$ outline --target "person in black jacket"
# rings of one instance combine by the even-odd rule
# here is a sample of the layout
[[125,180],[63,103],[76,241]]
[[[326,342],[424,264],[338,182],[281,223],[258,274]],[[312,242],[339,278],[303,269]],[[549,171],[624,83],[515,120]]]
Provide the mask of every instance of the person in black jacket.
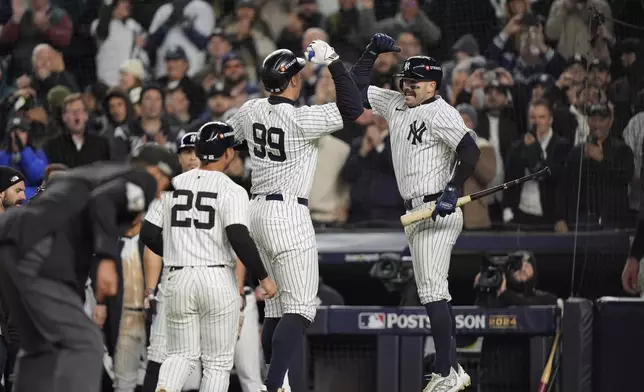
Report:
[[101,163],[71,170],[55,178],[41,194],[25,206],[7,211],[0,218],[0,295],[10,299],[10,312],[15,315],[23,354],[20,358],[15,383],[15,392],[41,392],[55,390],[70,392],[99,392],[101,379],[103,348],[100,332],[86,315],[83,306],[85,284],[95,256],[97,260],[96,296],[98,304],[116,294],[118,285],[116,262],[118,258],[117,238],[136,221],[141,219],[149,203],[170,185],[171,178],[181,170],[175,156],[162,147],[149,145],[135,151],[128,164]]
[[[590,106],[589,111],[590,133],[585,142],[574,147],[569,154],[560,178],[558,193],[555,231],[560,232],[568,232],[570,225],[607,228],[632,227],[634,217],[629,213],[628,186],[633,177],[634,167],[633,151],[622,141],[609,135],[613,120],[613,108],[608,104],[600,103]],[[579,216],[579,222],[574,220]]]
[[96,135],[88,131],[88,124],[89,116],[88,111],[81,94],[72,94],[65,98],[62,108],[63,116],[63,121],[65,125],[66,131],[57,137],[48,141],[44,149],[49,163],[60,163],[72,168],[89,164],[98,161],[110,159],[110,152],[109,143],[107,139],[101,136]]
[[555,222],[555,214],[556,192],[559,176],[570,149],[570,144],[560,136],[554,133],[552,128],[553,116],[548,101],[538,100],[531,104],[529,112],[531,126],[529,132],[524,135],[523,140],[516,142],[510,151],[505,173],[507,180],[512,180],[538,171],[547,166],[551,171],[551,175],[543,178],[527,182],[520,186],[507,189],[504,193],[503,204],[503,222],[529,226],[521,228],[541,230],[545,224],[550,229]]
[[166,87],[166,89],[171,90],[181,89],[185,94],[189,102],[189,111],[192,119],[196,118],[204,111],[206,99],[204,91],[202,87],[191,80],[187,74],[189,67],[189,61],[185,50],[180,46],[176,46],[171,48],[166,52],[165,57],[167,69],[167,75],[158,80],[159,84]]

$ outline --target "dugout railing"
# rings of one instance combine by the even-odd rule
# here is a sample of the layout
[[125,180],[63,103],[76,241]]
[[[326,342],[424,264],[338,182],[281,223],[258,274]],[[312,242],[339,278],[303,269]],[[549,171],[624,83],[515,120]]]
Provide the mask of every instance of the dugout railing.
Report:
[[[423,308],[357,307],[320,307],[315,321],[308,331],[308,342],[297,355],[292,364],[289,378],[292,392],[398,392],[421,391],[423,386],[423,359],[424,339],[432,332]],[[583,392],[609,392],[627,390],[643,390],[638,380],[644,372],[644,360],[639,359],[644,351],[644,300],[609,298],[603,298],[594,303],[584,299],[569,299],[565,304],[561,326],[563,339],[554,366],[553,385],[548,391]],[[458,335],[482,336],[501,335],[521,335],[530,340],[530,392],[538,390],[539,380],[551,349],[559,310],[553,306],[499,308],[487,309],[476,307],[455,307]],[[467,391],[479,391],[473,376],[473,386]],[[324,347],[324,356],[317,347]],[[324,366],[319,366],[319,361],[325,361]]]

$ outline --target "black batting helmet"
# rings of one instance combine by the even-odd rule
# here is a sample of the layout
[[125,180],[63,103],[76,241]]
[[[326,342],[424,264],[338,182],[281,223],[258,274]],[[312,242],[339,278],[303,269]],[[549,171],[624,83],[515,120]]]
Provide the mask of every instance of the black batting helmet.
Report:
[[287,88],[291,78],[301,71],[304,67],[306,63],[304,59],[296,56],[289,50],[285,49],[281,49],[275,51],[267,56],[263,63],[261,71],[261,79],[266,91],[274,93],[279,93],[283,91]]
[[436,90],[440,89],[440,87],[443,77],[443,71],[439,62],[434,58],[426,56],[414,56],[409,58],[404,62],[402,71],[394,75],[403,79],[409,79],[421,81],[432,81],[436,82]]
[[198,132],[195,146],[197,157],[202,161],[217,161],[225,152],[229,148],[235,148],[240,144],[234,140],[234,132],[231,126],[223,122],[210,122],[203,125]]
[[197,138],[197,132],[189,132],[191,133],[187,133],[178,139],[177,140],[177,152],[181,152],[183,149],[190,148],[195,148],[195,146]]

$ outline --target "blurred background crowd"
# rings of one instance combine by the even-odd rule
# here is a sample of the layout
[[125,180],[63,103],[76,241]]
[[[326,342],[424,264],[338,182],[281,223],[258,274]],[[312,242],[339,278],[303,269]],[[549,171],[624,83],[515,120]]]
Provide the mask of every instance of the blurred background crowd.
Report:
[[[565,232],[575,227],[596,229],[632,227],[641,192],[639,187],[644,129],[644,84],[640,39],[644,9],[638,2],[597,0],[337,0],[173,0],[1,0],[0,5],[0,51],[1,57],[0,124],[6,124],[0,163],[20,170],[26,178],[26,197],[32,196],[42,181],[46,166],[53,163],[74,167],[100,160],[123,160],[132,149],[145,142],[156,142],[174,150],[177,138],[211,120],[226,120],[245,100],[266,95],[257,75],[264,57],[277,48],[286,48],[300,54],[313,39],[327,40],[349,66],[356,61],[373,33],[381,31],[394,37],[403,51],[381,55],[375,65],[372,84],[397,89],[392,76],[406,57],[423,54],[441,59],[446,72],[441,95],[458,109],[468,125],[477,132],[482,157],[464,192],[468,193],[505,182],[549,165],[554,175],[464,207],[466,230],[502,229],[543,230]],[[320,153],[309,205],[314,222],[321,226],[396,226],[404,208],[394,180],[386,121],[374,114],[320,141]],[[299,102],[302,106],[334,101],[334,86],[328,71],[308,64],[303,73],[306,84]],[[229,170],[229,175],[248,189],[251,171],[243,153]]]

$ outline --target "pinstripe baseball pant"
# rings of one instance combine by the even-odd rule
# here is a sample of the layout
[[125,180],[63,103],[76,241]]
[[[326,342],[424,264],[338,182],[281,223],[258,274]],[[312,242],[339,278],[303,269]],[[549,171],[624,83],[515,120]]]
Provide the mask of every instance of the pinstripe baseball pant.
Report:
[[229,376],[232,368],[241,301],[235,276],[232,268],[204,267],[185,267],[174,271],[171,267],[165,267],[163,280],[167,335],[167,356],[160,369],[157,391],[180,392],[191,373],[200,359],[203,371],[200,390],[204,392],[227,392],[229,384]]
[[[448,285],[448,275],[452,248],[461,232],[463,225],[463,217],[461,208],[457,208],[455,212],[444,217],[437,217],[435,222],[430,219],[424,220],[406,227],[405,231],[410,247],[415,279],[418,289],[418,294],[422,304],[444,300],[449,302],[451,298]],[[429,207],[428,204],[421,204],[411,211]]]
[[133,392],[138,384],[139,374],[139,370],[141,366],[141,358],[145,353],[146,336],[145,327],[145,317],[142,311],[133,311],[125,309],[122,316],[117,345],[115,353],[114,362],[115,392]]
[[166,330],[165,309],[163,294],[163,284],[159,284],[157,287],[157,291],[156,295],[157,299],[156,312],[153,319],[150,332],[150,344],[147,350],[147,357],[148,361],[152,361],[161,364],[167,356],[166,337]]
[[265,200],[264,196],[260,195],[251,201],[249,210],[250,226],[250,231],[257,244],[264,265],[269,275],[275,281],[280,294],[274,298],[266,300],[265,309],[265,317],[270,318],[279,318],[286,313],[298,314],[311,321],[315,319],[316,309],[316,302],[319,280],[319,268],[315,232],[312,224],[308,207],[298,203],[297,198],[284,195],[284,201],[272,200]]

